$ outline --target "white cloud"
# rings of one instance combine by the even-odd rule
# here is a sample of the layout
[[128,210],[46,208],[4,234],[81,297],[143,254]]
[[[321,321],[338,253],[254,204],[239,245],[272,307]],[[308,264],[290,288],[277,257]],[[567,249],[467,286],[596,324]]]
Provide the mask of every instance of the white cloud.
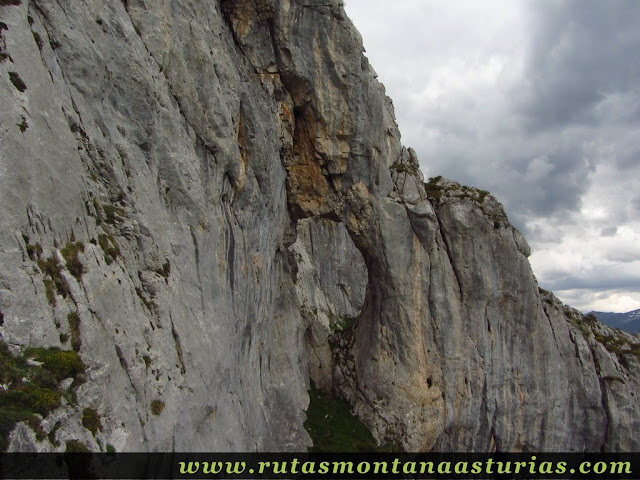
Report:
[[592,311],[609,312],[626,312],[638,309],[640,305],[640,294],[635,292],[626,292],[622,293],[610,290],[594,291],[581,289],[579,290],[564,290],[553,292],[562,298],[564,302],[585,313]]

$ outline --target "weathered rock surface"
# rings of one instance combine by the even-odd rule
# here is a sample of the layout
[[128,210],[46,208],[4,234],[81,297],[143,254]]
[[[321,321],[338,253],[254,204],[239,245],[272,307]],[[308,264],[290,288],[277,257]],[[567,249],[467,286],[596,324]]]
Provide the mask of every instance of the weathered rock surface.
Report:
[[[0,119],[0,335],[11,347],[48,346],[77,349],[88,368],[74,404],[68,402],[42,420],[42,429],[56,441],[40,440],[22,423],[13,433],[10,449],[62,450],[66,440],[79,440],[92,450],[111,444],[118,450],[302,450],[311,443],[303,427],[309,380],[347,399],[379,440],[395,442],[410,450],[638,450],[640,421],[640,339],[603,326],[560,304],[552,295],[539,290],[528,261],[529,247],[492,195],[440,178],[425,184],[414,151],[402,147],[390,102],[367,61],[358,35],[337,0],[99,1],[24,0],[20,5],[1,6]],[[81,425],[84,407],[98,411],[102,428],[94,435]]]
[[[237,48],[217,5],[193,0],[172,9],[169,2],[44,2],[2,7],[3,36],[10,59],[2,62],[2,145],[0,310],[3,314],[2,339],[11,344],[72,348],[60,335],[69,333],[68,312],[79,313],[80,353],[88,366],[87,381],[78,391],[77,418],[84,407],[95,408],[102,417],[103,429],[87,447],[110,443],[118,450],[214,450],[295,449],[309,442],[302,425],[308,400],[304,327],[292,279],[288,246],[296,239],[286,205],[285,170],[279,157],[283,142],[276,101]],[[79,258],[85,272],[78,279],[61,269],[70,293],[48,301],[43,271],[28,253],[28,245],[41,245],[41,259],[57,254],[73,239],[85,247]],[[22,93],[10,82],[8,71],[16,71],[27,87]],[[150,406],[154,400],[165,405],[159,416],[152,413]],[[18,128],[23,116],[29,128]],[[58,439],[66,441],[61,427]],[[42,48],[33,38],[37,32]]]

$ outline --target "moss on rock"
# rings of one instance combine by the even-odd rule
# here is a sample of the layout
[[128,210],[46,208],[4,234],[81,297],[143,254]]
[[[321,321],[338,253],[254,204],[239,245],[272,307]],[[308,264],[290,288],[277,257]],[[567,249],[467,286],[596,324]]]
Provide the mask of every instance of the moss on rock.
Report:
[[5,451],[8,445],[8,436],[18,422],[26,422],[41,437],[40,419],[37,415],[44,417],[61,405],[62,399],[67,392],[62,392],[59,386],[61,380],[71,377],[77,380],[84,371],[85,367],[77,353],[73,351],[64,351],[54,348],[40,348],[28,349],[21,355],[13,355],[5,344],[0,341],[0,383],[2,387],[0,391],[0,451]]

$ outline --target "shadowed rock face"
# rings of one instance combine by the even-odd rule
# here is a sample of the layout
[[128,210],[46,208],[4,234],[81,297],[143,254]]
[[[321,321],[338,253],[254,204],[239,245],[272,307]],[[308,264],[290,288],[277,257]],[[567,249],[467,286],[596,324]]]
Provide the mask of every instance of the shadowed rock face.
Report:
[[[378,440],[398,443],[408,450],[639,450],[639,339],[594,323],[539,289],[528,262],[529,247],[492,195],[441,178],[425,184],[414,151],[402,147],[391,104],[363,54],[361,39],[337,1],[129,0],[71,2],[42,0],[0,7],[3,60],[0,64],[0,204],[0,335],[15,351],[25,346],[76,348],[87,366],[85,382],[77,388],[77,403],[65,403],[42,421],[42,429],[62,445],[39,440],[23,423],[12,434],[10,449],[55,450],[73,438],[96,450],[110,442],[117,450],[302,450],[311,442],[303,427],[309,381],[346,399]],[[94,434],[81,424],[85,407],[99,412],[102,428]]]

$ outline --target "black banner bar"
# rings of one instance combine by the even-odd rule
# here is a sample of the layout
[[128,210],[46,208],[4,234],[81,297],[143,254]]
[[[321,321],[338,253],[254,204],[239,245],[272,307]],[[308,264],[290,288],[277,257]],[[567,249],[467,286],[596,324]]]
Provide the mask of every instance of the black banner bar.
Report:
[[0,478],[25,479],[235,479],[287,479],[316,480],[324,478],[333,480],[350,479],[374,480],[379,479],[611,479],[640,480],[640,453],[431,453],[425,454],[393,453],[0,453]]

